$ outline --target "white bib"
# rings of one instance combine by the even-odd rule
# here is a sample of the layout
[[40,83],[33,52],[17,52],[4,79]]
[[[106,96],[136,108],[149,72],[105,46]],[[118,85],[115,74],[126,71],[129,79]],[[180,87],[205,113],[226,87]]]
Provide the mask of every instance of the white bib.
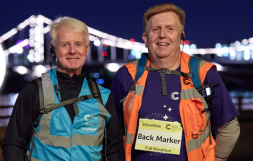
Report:
[[165,153],[180,155],[180,151],[182,136],[182,127],[180,123],[176,122],[172,122],[155,120],[143,119],[139,119],[139,127],[136,139],[135,149],[146,151],[150,151],[154,152]]

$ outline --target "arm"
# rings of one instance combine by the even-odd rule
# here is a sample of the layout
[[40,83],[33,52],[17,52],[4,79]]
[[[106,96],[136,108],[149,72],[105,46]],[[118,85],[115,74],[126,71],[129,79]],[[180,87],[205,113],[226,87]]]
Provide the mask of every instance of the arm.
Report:
[[[234,118],[234,119],[227,123],[219,127],[217,127],[218,133],[216,139],[215,154],[217,158],[217,159],[215,160],[220,161],[218,160],[225,161],[232,151],[239,137],[240,132],[240,128],[239,123],[237,120],[237,118]],[[221,158],[225,158],[226,159],[221,159]]]
[[117,114],[119,121],[120,127],[121,125],[123,129],[123,103],[119,101],[122,99],[128,94],[128,90],[130,86],[133,82],[133,80],[126,67],[124,66],[122,67],[121,67],[117,73],[116,73],[111,86],[111,95],[113,99]]
[[236,118],[239,114],[237,110],[236,110],[227,90],[224,84],[215,68],[211,68],[208,72],[204,82],[204,85],[208,84],[212,84],[218,82],[219,80],[220,84],[218,86],[213,88],[215,98],[212,98],[212,105],[210,109],[211,115],[211,122],[216,126],[217,126],[218,133],[216,139],[216,143],[215,150],[216,160],[214,161],[225,161],[232,151],[236,143],[239,136],[240,131],[239,124]]
[[109,161],[124,161],[125,156],[123,142],[123,136],[119,126],[114,104],[111,96],[109,96],[109,98],[105,106],[105,107],[111,115],[111,117],[108,122],[106,126],[106,138],[105,138],[107,143],[106,150],[106,156],[108,160]]
[[[35,108],[32,107],[36,106],[36,99],[38,100],[38,96],[36,94],[37,87],[33,84],[29,84],[21,91],[18,97],[14,106],[12,114],[6,131],[5,137],[3,141],[2,147],[3,153],[3,159],[6,161],[24,161],[26,156],[27,147],[30,142],[30,141],[32,134],[33,121],[35,117],[34,118],[34,113],[39,112],[39,110]],[[40,106],[38,105],[37,105],[38,108]],[[37,100],[37,104],[39,103]]]

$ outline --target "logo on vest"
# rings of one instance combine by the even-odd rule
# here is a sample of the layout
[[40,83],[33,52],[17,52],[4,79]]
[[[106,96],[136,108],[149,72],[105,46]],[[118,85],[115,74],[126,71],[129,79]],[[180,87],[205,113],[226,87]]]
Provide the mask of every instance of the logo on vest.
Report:
[[175,92],[171,93],[171,99],[174,100],[178,100],[180,98],[175,96],[175,95],[179,95],[179,93],[178,92]]
[[97,118],[97,116],[91,116],[88,114],[86,115],[84,115],[84,120],[87,121]]
[[85,115],[84,118],[85,121],[89,121],[90,119],[90,115]]

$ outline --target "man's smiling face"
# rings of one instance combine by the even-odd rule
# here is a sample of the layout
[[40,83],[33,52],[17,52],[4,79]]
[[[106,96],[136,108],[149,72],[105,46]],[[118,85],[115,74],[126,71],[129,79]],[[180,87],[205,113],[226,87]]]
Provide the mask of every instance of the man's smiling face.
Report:
[[84,33],[80,33],[74,32],[71,28],[67,27],[60,27],[62,28],[58,29],[57,34],[55,45],[56,55],[58,61],[57,64],[57,70],[62,71],[60,72],[79,74],[81,73],[82,67],[84,64],[89,51],[89,44],[88,44]]
[[157,14],[151,17],[148,22],[147,25],[146,32],[143,33],[143,39],[145,43],[145,46],[148,48],[151,59],[161,59],[176,55],[181,53],[180,48],[180,33],[181,35],[183,29],[180,23],[178,16],[173,12],[166,12],[158,14]]

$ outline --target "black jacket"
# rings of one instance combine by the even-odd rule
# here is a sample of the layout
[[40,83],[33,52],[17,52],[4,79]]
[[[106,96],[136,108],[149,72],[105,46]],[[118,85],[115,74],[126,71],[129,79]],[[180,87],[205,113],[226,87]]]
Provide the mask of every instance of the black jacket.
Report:
[[[2,147],[4,161],[24,161],[26,157],[26,153],[32,136],[33,128],[33,123],[39,115],[40,110],[39,102],[39,98],[38,85],[36,81],[33,81],[29,84],[20,92],[15,104],[13,110],[6,132]],[[120,161],[124,160],[124,150],[122,137],[122,133],[119,126],[115,109],[113,101],[110,95],[105,107],[111,115],[110,119],[106,126],[106,154],[108,161]],[[79,94],[85,77],[84,73],[70,77],[69,74],[63,73],[57,71],[58,84],[60,88],[61,101],[63,101],[74,98],[77,98]],[[69,104],[64,106],[68,112],[72,122],[73,122],[75,114],[74,112],[73,105]]]

